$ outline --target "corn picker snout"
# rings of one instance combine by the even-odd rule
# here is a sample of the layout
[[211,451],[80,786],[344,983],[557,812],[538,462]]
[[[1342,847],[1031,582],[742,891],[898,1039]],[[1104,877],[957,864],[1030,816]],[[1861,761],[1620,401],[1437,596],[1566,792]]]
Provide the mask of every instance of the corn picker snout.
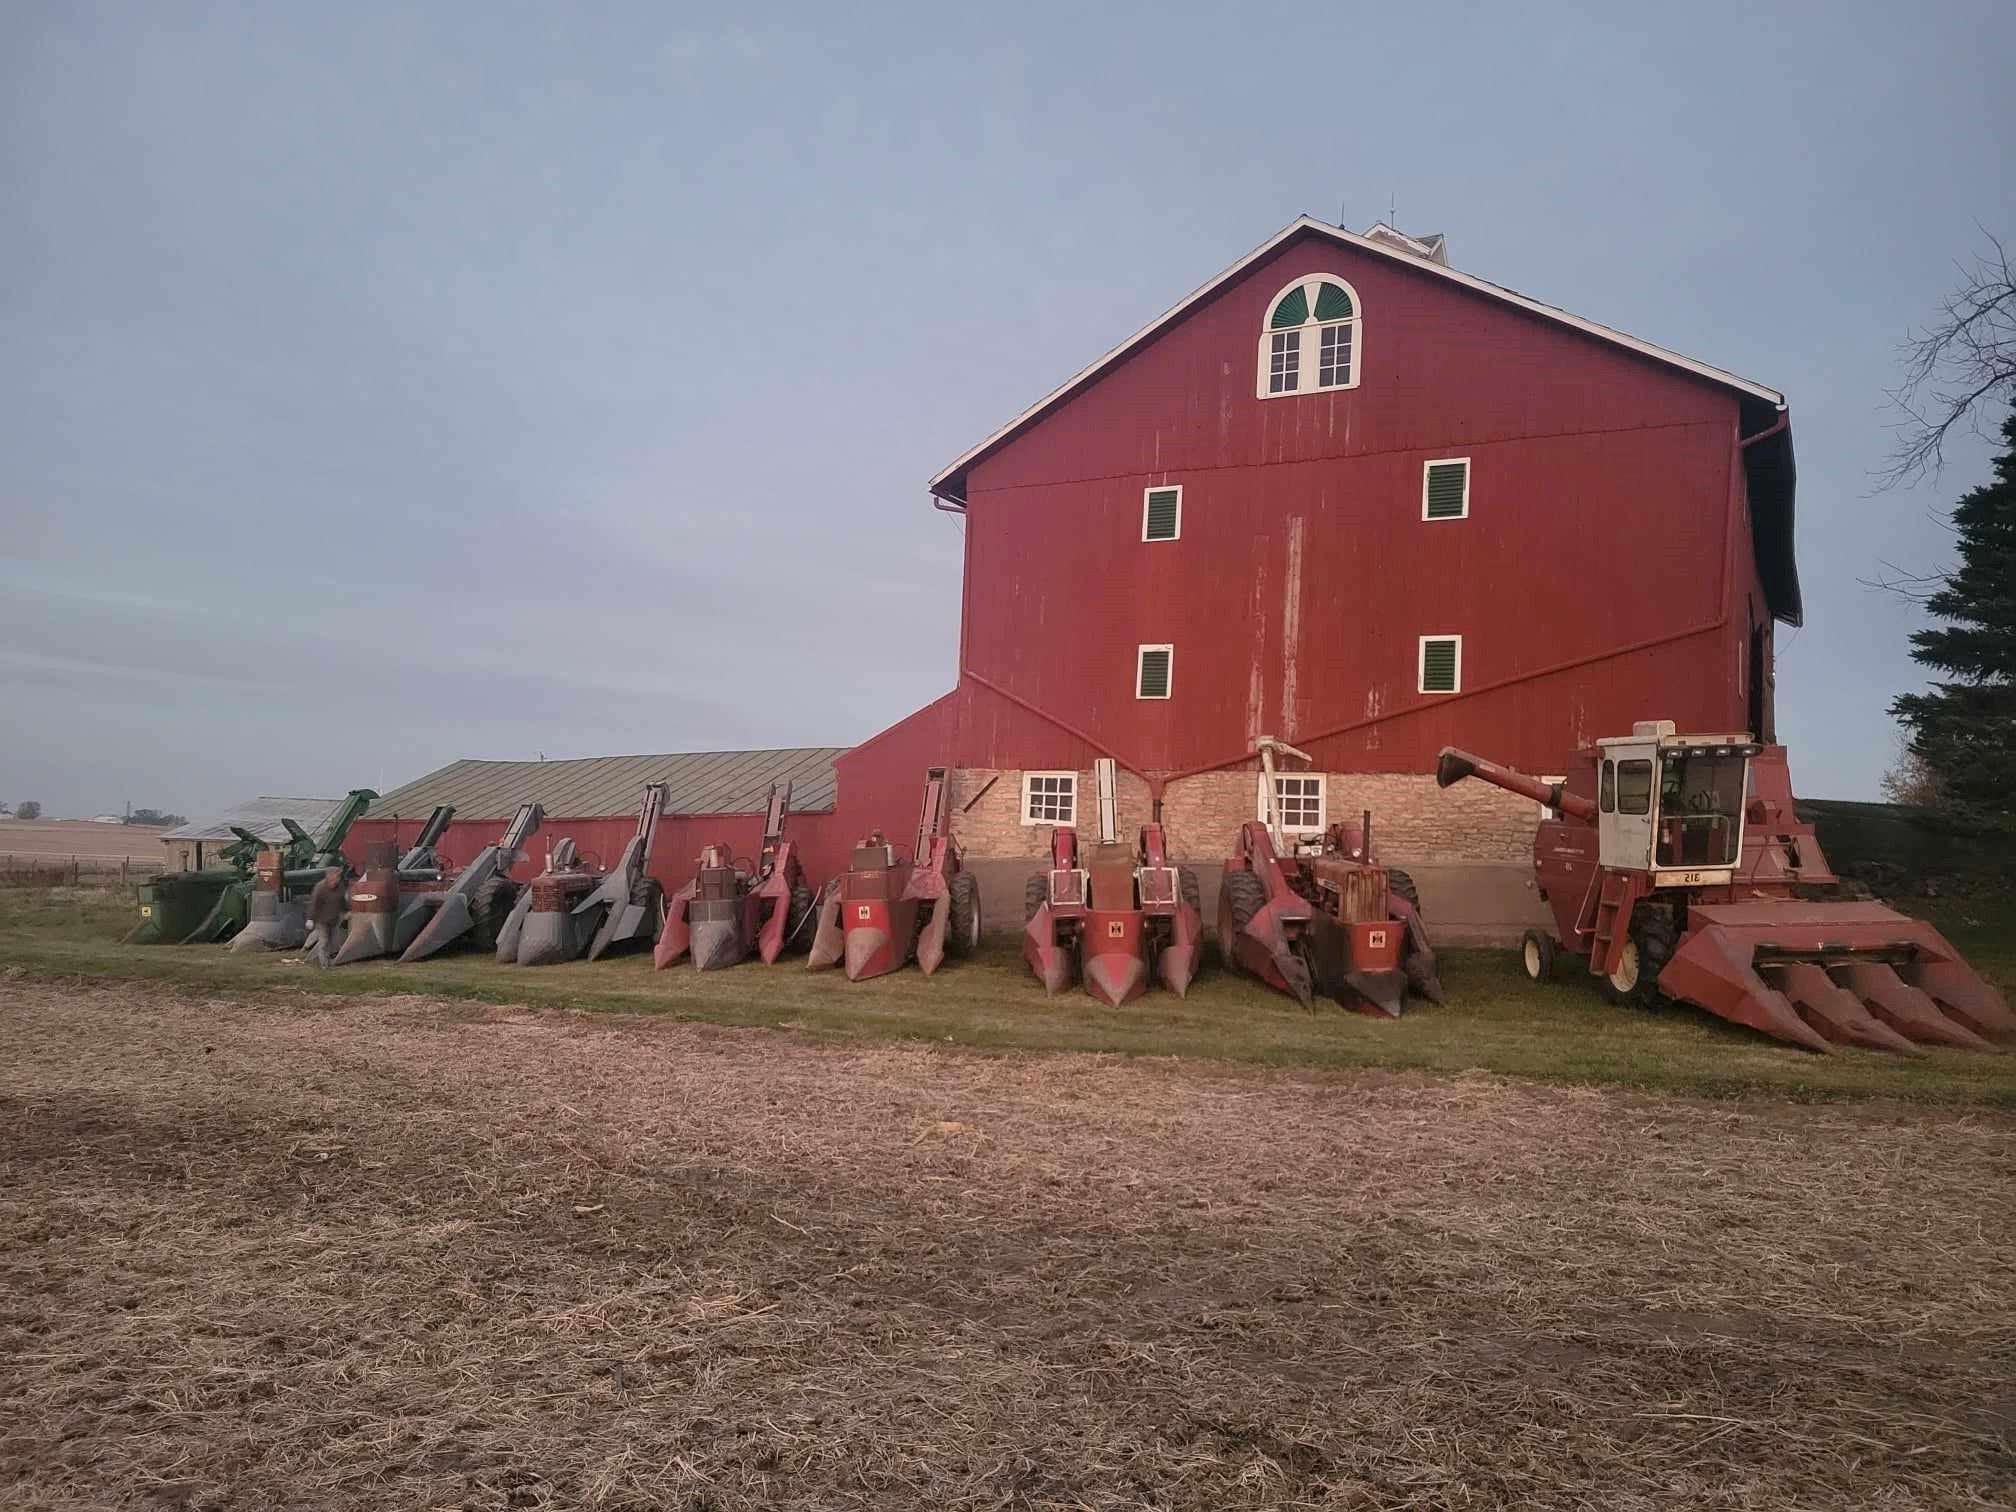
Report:
[[1372,848],[1370,811],[1356,824],[1332,824],[1312,851],[1290,850],[1281,821],[1275,771],[1276,755],[1307,756],[1265,736],[1258,744],[1270,819],[1243,823],[1222,877],[1218,923],[1220,946],[1229,969],[1246,971],[1311,1008],[1319,991],[1347,1008],[1373,1016],[1400,1017],[1407,992],[1441,1003],[1444,993],[1412,880],[1403,870],[1381,866]]
[[1911,1054],[1926,1044],[1994,1051],[1993,1040],[2016,1035],[2016,1018],[1999,992],[1973,971],[1935,928],[1873,901],[1844,898],[1811,826],[1797,817],[1784,747],[1757,744],[1746,734],[1680,735],[1670,721],[1637,723],[1630,736],[1599,740],[1564,783],[1548,783],[1451,747],[1441,752],[1436,779],[1442,787],[1472,776],[1547,806],[1555,816],[1539,824],[1533,861],[1541,896],[1555,915],[1555,935],[1529,932],[1522,946],[1523,967],[1535,981],[1549,977],[1557,944],[1583,960],[1614,1002],[1638,1003],[1662,993],[1789,1043],[1820,1052],[1844,1044]]
[[350,828],[378,795],[370,789],[351,790],[318,837],[311,837],[289,818],[280,820],[291,838],[286,846],[262,849],[256,859],[246,922],[230,941],[232,952],[291,950],[301,948],[308,939],[307,894],[332,868],[351,873],[341,848]]
[[363,871],[347,895],[348,923],[343,940],[330,962],[336,966],[397,954],[408,946],[440,904],[447,881],[437,846],[452,820],[454,805],[439,805],[432,812],[411,846],[401,855],[390,841],[373,844],[367,851]]
[[662,887],[647,871],[655,831],[667,800],[668,789],[661,783],[646,784],[635,832],[615,866],[605,871],[582,864],[572,838],[561,839],[549,855],[547,866],[520,894],[498,937],[496,955],[500,963],[530,966],[575,960],[585,954],[589,960],[599,959],[611,946],[638,938],[656,939],[665,913]]
[[741,963],[754,951],[766,965],[776,961],[787,945],[802,941],[814,908],[813,892],[805,877],[794,842],[785,836],[791,787],[788,783],[770,788],[761,854],[754,866],[734,857],[728,845],[705,845],[696,861],[695,876],[667,901],[664,922],[654,953],[655,968],[664,969],[690,956],[695,968],[704,971]]
[[878,828],[854,848],[847,871],[830,882],[822,894],[808,965],[815,970],[843,963],[849,980],[860,980],[897,970],[914,958],[926,976],[935,972],[949,953],[965,956],[977,948],[982,928],[978,879],[964,868],[960,848],[951,835],[947,769],[928,768],[914,847],[910,859],[904,859]]
[[1151,972],[1170,990],[1183,997],[1197,970],[1203,934],[1196,874],[1170,864],[1160,821],[1144,826],[1134,851],[1117,843],[1115,762],[1102,757],[1095,765],[1099,843],[1081,857],[1075,825],[1053,828],[1050,867],[1029,877],[1025,892],[1024,958],[1052,996],[1081,979],[1089,996],[1116,1007],[1145,993]]
[[515,904],[520,886],[508,875],[544,819],[544,809],[537,803],[522,804],[498,842],[486,847],[455,876],[442,893],[428,920],[399,956],[404,964],[426,959],[472,933],[479,945],[493,948]]

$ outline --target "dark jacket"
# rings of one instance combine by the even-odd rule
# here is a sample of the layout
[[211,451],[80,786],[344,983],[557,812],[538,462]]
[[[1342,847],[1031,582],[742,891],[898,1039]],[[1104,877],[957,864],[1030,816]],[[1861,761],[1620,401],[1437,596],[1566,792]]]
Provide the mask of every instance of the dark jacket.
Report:
[[308,919],[311,924],[325,929],[332,928],[340,922],[345,909],[346,887],[343,881],[325,877],[316,884],[311,893],[308,905]]

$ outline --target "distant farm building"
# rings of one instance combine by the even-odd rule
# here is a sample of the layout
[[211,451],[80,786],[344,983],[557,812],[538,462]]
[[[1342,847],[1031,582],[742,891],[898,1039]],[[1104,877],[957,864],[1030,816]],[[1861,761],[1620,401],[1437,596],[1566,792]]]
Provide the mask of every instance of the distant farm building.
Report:
[[216,861],[218,853],[238,839],[233,827],[242,828],[268,844],[285,845],[288,837],[281,818],[289,818],[310,834],[318,833],[342,802],[342,798],[297,798],[262,796],[241,803],[213,817],[163,831],[159,837],[167,855],[167,867],[172,870],[198,870]]

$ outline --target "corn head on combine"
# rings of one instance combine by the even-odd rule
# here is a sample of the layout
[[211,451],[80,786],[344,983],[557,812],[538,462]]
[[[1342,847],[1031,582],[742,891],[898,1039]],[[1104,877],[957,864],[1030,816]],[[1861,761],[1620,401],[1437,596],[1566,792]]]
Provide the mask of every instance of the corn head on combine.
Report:
[[665,914],[662,886],[647,873],[651,847],[669,792],[663,783],[646,784],[635,832],[615,866],[609,870],[584,865],[571,838],[562,838],[549,854],[546,870],[523,889],[497,938],[496,958],[502,964],[535,965],[570,961],[584,956],[595,961],[614,945],[638,938],[656,940]]
[[1024,957],[1051,996],[1081,979],[1089,996],[1116,1007],[1145,993],[1151,972],[1167,988],[1182,997],[1196,974],[1201,953],[1202,923],[1196,874],[1170,864],[1160,821],[1143,826],[1136,850],[1117,843],[1116,770],[1113,760],[1102,757],[1095,765],[1099,843],[1081,858],[1075,825],[1053,828],[1051,866],[1030,876],[1025,891]]
[[1999,992],[1973,971],[1935,928],[1873,901],[1844,897],[1812,830],[1796,815],[1784,747],[1754,743],[1746,734],[1679,735],[1671,721],[1639,722],[1630,736],[1599,740],[1565,783],[1549,784],[1452,747],[1440,753],[1437,778],[1442,787],[1473,776],[1547,806],[1557,816],[1541,822],[1535,840],[1535,879],[1555,918],[1556,935],[1527,934],[1522,963],[1535,981],[1550,975],[1556,943],[1583,959],[1614,1002],[1641,1002],[1657,991],[1795,1045],[1822,1052],[1842,1044],[1912,1054],[1925,1044],[1994,1051],[1993,1040],[2016,1035],[2016,1018]]
[[808,966],[816,970],[843,963],[850,981],[895,971],[914,958],[926,976],[935,972],[949,952],[965,956],[977,948],[982,928],[977,877],[963,868],[962,852],[951,834],[946,768],[928,768],[912,857],[904,859],[878,829],[856,845],[847,871],[831,881],[822,894]]
[[785,836],[791,787],[788,782],[770,787],[761,853],[755,866],[734,857],[731,848],[720,843],[704,846],[696,863],[694,877],[667,901],[663,926],[654,951],[654,967],[662,970],[690,956],[696,969],[704,971],[741,963],[754,951],[766,965],[774,963],[789,943],[802,939],[814,906],[814,895],[797,856],[796,843]]

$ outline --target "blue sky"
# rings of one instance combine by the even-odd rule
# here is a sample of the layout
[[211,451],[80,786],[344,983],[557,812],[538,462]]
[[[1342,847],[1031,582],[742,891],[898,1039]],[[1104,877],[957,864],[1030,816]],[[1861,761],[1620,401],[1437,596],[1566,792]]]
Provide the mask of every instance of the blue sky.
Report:
[[923,480],[998,424],[1300,213],[1447,233],[1455,265],[1786,391],[1795,417],[1807,628],[1780,634],[1780,726],[1806,793],[1871,797],[1894,749],[1887,699],[1921,681],[1905,650],[1914,611],[1858,585],[1886,560],[1921,569],[1943,560],[1942,507],[1985,475],[1986,446],[1963,443],[1936,485],[1875,495],[1901,341],[1935,306],[1982,226],[2016,235],[2016,15],[2005,5],[1370,7],[884,7],[76,5],[16,2],[0,10],[0,796],[83,815],[131,801],[198,813],[245,796],[393,784],[447,760],[855,741],[945,690],[955,675],[959,526],[926,506]]

